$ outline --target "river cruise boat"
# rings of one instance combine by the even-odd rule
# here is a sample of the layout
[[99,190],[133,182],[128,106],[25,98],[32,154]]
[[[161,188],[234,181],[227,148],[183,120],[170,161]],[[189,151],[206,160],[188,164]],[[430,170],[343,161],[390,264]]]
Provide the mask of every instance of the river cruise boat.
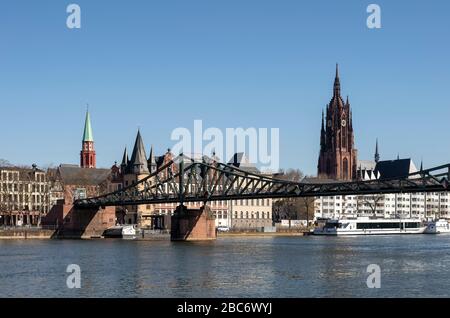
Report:
[[432,221],[428,223],[426,229],[424,233],[427,234],[437,234],[450,233],[450,225],[448,221],[443,219],[441,219],[437,221]]
[[106,238],[116,238],[131,239],[135,239],[137,234],[137,232],[134,226],[132,225],[118,225],[111,227],[104,231],[103,236]]
[[356,218],[354,219],[327,220],[324,225],[316,228],[313,232],[314,235],[328,235],[332,236],[349,235],[381,235],[404,234],[420,234],[424,233],[426,226],[418,219],[382,219],[360,218]]

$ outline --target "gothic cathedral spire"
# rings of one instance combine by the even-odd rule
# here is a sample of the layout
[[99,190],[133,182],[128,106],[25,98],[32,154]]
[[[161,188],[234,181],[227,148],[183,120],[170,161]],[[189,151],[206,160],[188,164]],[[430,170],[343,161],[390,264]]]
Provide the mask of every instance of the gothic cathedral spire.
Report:
[[339,71],[339,67],[337,63],[336,65],[336,71],[334,83],[334,87],[333,92],[334,92],[334,96],[340,96],[340,86]]
[[327,106],[326,115],[326,119],[323,118],[325,114],[322,114],[321,143],[318,165],[318,177],[326,179],[349,180],[356,179],[357,157],[357,151],[354,146],[354,141],[351,106],[347,97],[346,103],[341,96],[341,89],[338,64],[336,64],[336,71],[333,88],[333,96],[330,102]]

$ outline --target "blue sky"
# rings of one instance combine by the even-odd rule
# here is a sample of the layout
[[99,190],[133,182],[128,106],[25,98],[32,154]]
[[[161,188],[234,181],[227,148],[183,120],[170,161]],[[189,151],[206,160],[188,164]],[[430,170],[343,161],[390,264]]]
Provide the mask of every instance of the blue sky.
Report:
[[[335,62],[340,64],[342,93],[351,97],[356,144],[360,159],[372,159],[377,136],[382,158],[412,157],[418,164],[423,157],[425,167],[450,162],[450,140],[447,128],[450,116],[450,41],[449,1],[351,1],[243,0],[93,1],[28,1],[2,1],[0,8],[0,158],[22,164],[78,163],[86,104],[90,104],[98,165],[106,167],[121,159],[124,146],[132,147],[139,126],[148,149],[152,143],[159,154],[171,146],[170,135],[175,127],[193,128],[194,119],[202,119],[204,127],[253,127],[280,128],[280,159],[282,167],[299,168],[309,174],[315,174],[319,147],[321,110],[331,99]],[[69,3],[78,3],[82,11],[82,29],[72,31],[66,27],[66,8]],[[371,3],[380,4],[382,11],[382,29],[373,31],[366,27],[366,7]]]

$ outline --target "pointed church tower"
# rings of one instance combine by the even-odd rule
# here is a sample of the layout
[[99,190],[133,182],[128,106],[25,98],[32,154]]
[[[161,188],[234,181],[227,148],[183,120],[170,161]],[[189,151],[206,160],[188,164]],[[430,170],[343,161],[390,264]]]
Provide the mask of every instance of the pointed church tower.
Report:
[[318,177],[324,179],[347,180],[353,180],[357,178],[357,151],[354,145],[354,137],[351,108],[348,96],[345,103],[341,95],[341,88],[338,65],[336,65],[336,70],[333,88],[333,95],[331,100],[326,109],[326,119],[322,118],[321,136],[320,143],[321,144],[318,165]]
[[90,116],[89,110],[87,110],[85,119],[84,132],[82,142],[82,149],[80,153],[80,166],[83,168],[96,168],[96,153],[94,147],[94,141],[92,131]]

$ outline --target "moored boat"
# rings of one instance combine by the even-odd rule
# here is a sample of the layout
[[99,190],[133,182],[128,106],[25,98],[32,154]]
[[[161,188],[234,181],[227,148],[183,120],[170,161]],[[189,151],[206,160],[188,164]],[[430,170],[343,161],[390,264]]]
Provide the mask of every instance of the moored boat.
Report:
[[353,219],[327,220],[323,226],[315,229],[313,233],[315,235],[328,235],[332,236],[343,235],[381,235],[404,234],[423,234],[426,228],[419,219],[382,219],[360,218]]
[[426,229],[424,233],[427,234],[435,234],[450,233],[450,225],[448,221],[444,219],[440,219],[440,220],[428,222],[427,225]]
[[137,232],[134,226],[132,225],[118,225],[111,227],[104,231],[103,236],[106,238],[116,238],[131,239],[135,239],[136,237]]

